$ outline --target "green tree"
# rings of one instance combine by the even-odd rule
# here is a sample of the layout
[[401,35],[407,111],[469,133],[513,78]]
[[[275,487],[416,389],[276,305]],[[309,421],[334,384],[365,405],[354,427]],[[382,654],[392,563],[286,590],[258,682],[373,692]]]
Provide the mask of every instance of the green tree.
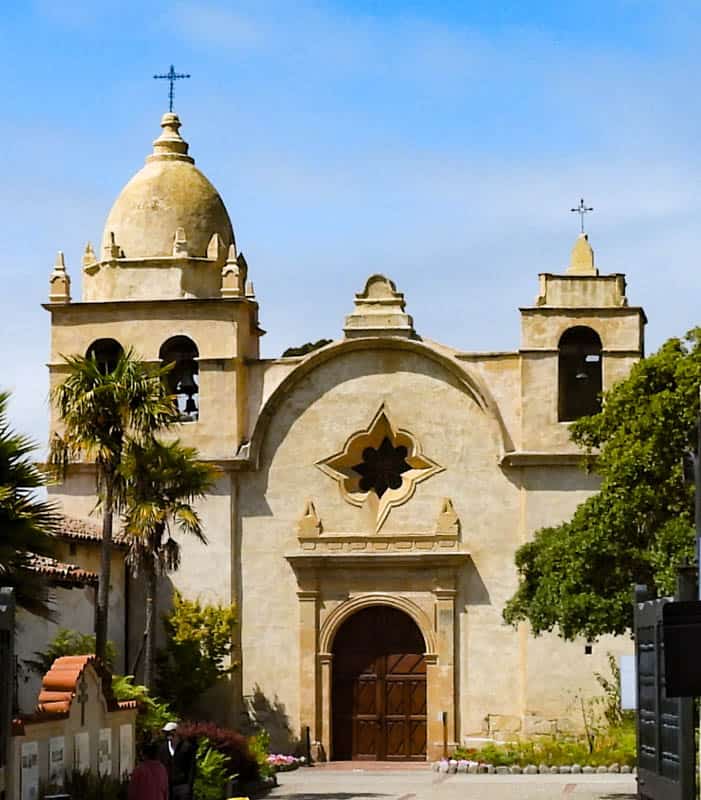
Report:
[[[53,639],[44,651],[35,651],[34,658],[25,662],[30,668],[42,676],[48,672],[56,659],[65,656],[90,654],[95,652],[95,634],[85,634],[65,628],[60,628]],[[107,641],[105,664],[109,670],[113,669],[116,654],[113,642]]]
[[30,439],[13,431],[7,417],[8,393],[0,392],[0,585],[10,586],[14,588],[18,605],[35,614],[47,617],[52,615],[47,584],[38,573],[31,569],[34,555],[50,556],[53,548],[52,536],[60,526],[60,518],[52,504],[37,498],[36,492],[46,485],[46,477],[29,459],[36,446]]
[[62,433],[55,433],[51,441],[49,460],[58,475],[64,478],[70,464],[83,460],[94,463],[98,498],[103,517],[100,576],[95,619],[96,654],[104,661],[106,651],[112,546],[113,516],[123,508],[125,487],[120,468],[129,440],[139,441],[175,423],[178,418],[177,411],[162,379],[169,368],[152,370],[137,359],[130,349],[120,354],[115,366],[111,370],[94,357],[66,356],[67,378],[53,389],[51,395],[62,423]]
[[186,600],[176,591],[173,597],[173,609],[164,619],[166,634],[166,646],[158,655],[158,695],[170,703],[179,714],[187,715],[201,694],[234,669],[237,665],[226,662],[231,656],[237,616],[235,606],[203,605],[198,601]]
[[155,654],[157,587],[158,576],[178,569],[180,562],[180,545],[173,536],[174,528],[207,544],[200,519],[192,504],[204,497],[219,472],[214,466],[198,460],[196,449],[183,446],[177,441],[165,443],[152,438],[143,442],[131,442],[122,467],[122,474],[125,480],[125,530],[129,538],[128,560],[136,572],[142,572],[145,577],[146,591],[145,660],[144,683],[149,690],[153,690]]
[[601,477],[600,492],[579,505],[572,519],[558,526],[542,529],[515,554],[521,580],[517,590],[504,609],[504,619],[512,625],[527,619],[535,634],[555,629],[567,640],[581,634],[592,640],[605,633],[622,634],[632,626],[632,584],[642,583],[663,595],[674,591],[675,567],[694,556],[693,509],[693,488],[683,477],[683,457],[696,447],[696,421],[699,410],[699,386],[701,382],[701,328],[696,328],[681,339],[670,339],[654,354],[638,362],[627,377],[605,393],[602,412],[572,423],[572,439],[586,451],[585,463]]

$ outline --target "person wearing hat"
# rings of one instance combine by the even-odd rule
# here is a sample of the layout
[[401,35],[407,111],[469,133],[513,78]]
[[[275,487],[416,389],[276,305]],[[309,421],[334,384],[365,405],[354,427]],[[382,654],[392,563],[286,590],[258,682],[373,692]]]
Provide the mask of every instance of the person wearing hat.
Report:
[[167,722],[162,729],[165,739],[160,748],[160,760],[166,768],[168,774],[170,791],[170,800],[192,800],[196,761],[196,748],[190,740],[182,737],[179,725],[174,722]]

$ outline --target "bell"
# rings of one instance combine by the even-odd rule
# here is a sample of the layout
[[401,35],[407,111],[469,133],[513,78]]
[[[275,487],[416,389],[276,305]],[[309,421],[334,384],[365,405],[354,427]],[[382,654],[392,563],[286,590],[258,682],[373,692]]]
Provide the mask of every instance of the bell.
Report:
[[191,363],[189,363],[182,366],[182,371],[180,377],[178,390],[181,393],[191,396],[197,392],[198,388],[194,378],[194,374]]

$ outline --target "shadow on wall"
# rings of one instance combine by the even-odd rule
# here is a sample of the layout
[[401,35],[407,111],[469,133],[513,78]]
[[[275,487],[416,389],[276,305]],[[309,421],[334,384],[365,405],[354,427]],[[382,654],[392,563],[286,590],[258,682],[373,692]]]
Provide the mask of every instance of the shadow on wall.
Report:
[[244,699],[247,709],[247,713],[242,721],[241,732],[247,735],[254,735],[258,730],[263,729],[267,731],[270,737],[270,752],[290,754],[300,751],[301,742],[293,733],[284,704],[280,702],[276,696],[272,701],[264,694],[259,685],[255,684],[253,695],[247,695]]

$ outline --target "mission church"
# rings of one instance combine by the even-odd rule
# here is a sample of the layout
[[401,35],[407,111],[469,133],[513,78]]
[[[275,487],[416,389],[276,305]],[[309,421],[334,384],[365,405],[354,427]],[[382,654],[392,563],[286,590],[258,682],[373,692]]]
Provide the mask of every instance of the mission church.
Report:
[[[569,439],[568,422],[598,409],[599,392],[625,376],[643,352],[644,311],[628,304],[623,274],[599,274],[586,234],[577,237],[567,269],[539,274],[535,302],[521,308],[521,342],[512,352],[469,352],[430,340],[409,315],[400,284],[381,274],[370,275],[353,299],[335,340],[303,354],[262,360],[258,302],[226,208],[214,186],[195,166],[176,114],[167,112],[144,167],[125,185],[108,215],[99,252],[87,245],[82,263],[82,300],[71,299],[69,276],[61,254],[50,276],[51,345],[49,371],[52,388],[67,374],[62,354],[92,354],[107,367],[130,346],[148,363],[174,363],[174,385],[182,418],[176,435],[221,469],[219,481],[199,507],[209,545],[184,540],[182,565],[163,588],[209,602],[235,603],[240,611],[236,648],[240,666],[212,703],[212,717],[237,727],[246,715],[274,728],[273,737],[301,737],[308,726],[317,756],[332,759],[424,760],[475,737],[554,732],[574,724],[573,693],[598,694],[594,671],[607,672],[606,654],[631,651],[626,639],[601,639],[585,657],[585,641],[565,643],[552,634],[534,638],[524,624],[516,630],[504,624],[500,613],[519,583],[513,554],[540,527],[561,523],[597,488],[597,479],[581,469],[581,455]],[[93,467],[87,463],[72,467],[64,483],[50,489],[65,514],[64,556],[81,567],[87,594],[100,557]],[[141,580],[130,577],[119,542],[113,559],[109,637],[116,643],[120,669],[132,664],[144,633]],[[91,615],[66,620],[62,622],[92,631]],[[52,411],[51,431],[60,424]]]

